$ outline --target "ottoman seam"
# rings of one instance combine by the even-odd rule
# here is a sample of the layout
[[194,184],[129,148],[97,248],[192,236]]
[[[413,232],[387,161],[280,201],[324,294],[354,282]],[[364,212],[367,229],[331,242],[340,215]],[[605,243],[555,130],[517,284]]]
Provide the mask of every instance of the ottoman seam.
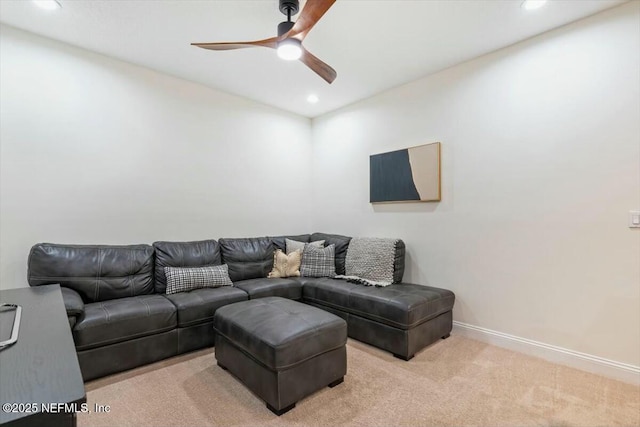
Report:
[[325,351],[318,353],[300,360],[294,363],[278,367],[271,367],[259,359],[251,352],[242,346],[230,339],[227,335],[222,333],[216,328],[214,328],[215,332],[219,335],[225,338],[228,342],[241,351],[265,367],[273,371],[280,372],[291,368],[299,364],[331,351],[341,348],[345,346],[346,342],[336,346],[330,348]]

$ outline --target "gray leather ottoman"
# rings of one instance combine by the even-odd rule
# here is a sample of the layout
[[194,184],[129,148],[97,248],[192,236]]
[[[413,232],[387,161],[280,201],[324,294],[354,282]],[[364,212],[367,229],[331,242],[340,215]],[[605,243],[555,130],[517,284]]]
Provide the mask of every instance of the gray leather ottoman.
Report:
[[268,408],[278,416],[295,407],[297,401],[326,386],[333,387],[341,383],[346,372],[346,354],[347,326],[344,320],[323,310],[279,297],[270,297],[235,303],[219,308],[214,315],[214,328],[216,333],[215,354],[218,364],[241,380],[248,388],[266,402]]

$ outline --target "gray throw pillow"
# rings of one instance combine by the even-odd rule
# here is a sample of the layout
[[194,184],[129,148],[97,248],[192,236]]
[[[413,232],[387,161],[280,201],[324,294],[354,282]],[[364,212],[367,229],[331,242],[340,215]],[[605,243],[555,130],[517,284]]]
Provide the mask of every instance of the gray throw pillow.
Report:
[[229,277],[228,270],[228,265],[222,265],[198,267],[164,267],[167,285],[166,290],[166,294],[171,294],[190,291],[196,289],[212,287],[229,286],[234,286]]
[[300,270],[301,276],[306,277],[328,277],[332,278],[336,276],[335,265],[335,245],[330,245],[325,248],[318,248],[310,244],[306,244],[304,248]]
[[315,242],[307,243],[289,239],[285,239],[286,249],[286,254],[288,255],[297,250],[303,252],[305,245],[309,244],[314,246],[318,248],[323,248],[324,246],[325,240],[313,241]]

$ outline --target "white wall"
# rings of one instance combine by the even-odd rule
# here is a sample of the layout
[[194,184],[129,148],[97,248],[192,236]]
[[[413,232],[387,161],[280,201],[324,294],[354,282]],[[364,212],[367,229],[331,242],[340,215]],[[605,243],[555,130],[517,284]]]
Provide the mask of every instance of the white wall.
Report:
[[[454,320],[637,366],[640,361],[640,230],[628,229],[628,211],[640,207],[640,3],[633,2],[406,85],[313,120],[314,228],[358,236],[400,237],[407,243],[408,259],[405,281],[447,288],[457,293]],[[368,155],[441,140],[442,141],[442,203],[374,205],[368,204]]]
[[[454,317],[458,321],[634,365],[640,365],[640,231],[627,228],[628,210],[640,208],[640,3],[634,2],[390,91],[314,120],[311,128],[308,120],[210,89],[0,25],[0,289],[26,286],[26,259],[30,246],[39,241],[79,243],[130,243],[305,232],[315,230],[365,236],[392,236],[404,239],[408,249],[406,280],[455,290],[457,296]],[[368,155],[435,141],[443,143],[443,199],[442,203],[375,205],[368,204]]]
[[26,263],[30,247],[37,242],[126,244],[131,243],[150,243],[156,240],[183,240],[310,232],[310,173],[311,137],[309,120],[230,95],[4,26],[0,34],[0,289],[26,286]]

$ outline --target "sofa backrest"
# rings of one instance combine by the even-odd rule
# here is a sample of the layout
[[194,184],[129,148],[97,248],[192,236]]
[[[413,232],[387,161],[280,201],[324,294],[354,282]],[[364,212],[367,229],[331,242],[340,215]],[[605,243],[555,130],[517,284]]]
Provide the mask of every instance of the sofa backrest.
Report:
[[270,238],[266,237],[259,237],[257,238],[221,238],[219,241],[222,257],[223,264],[227,264],[230,278],[233,282],[250,279],[267,277],[273,266],[273,259],[275,246]]
[[86,303],[154,293],[153,267],[153,248],[149,245],[131,245],[123,246],[101,245],[68,245],[41,243],[31,247],[28,262],[28,281],[30,286],[35,286],[58,283],[62,286],[73,289],[79,293]]
[[166,282],[165,267],[198,267],[222,264],[220,249],[217,240],[210,240],[183,242],[172,242],[162,241],[154,242],[153,246],[155,250],[155,291],[162,294],[166,293]]
[[310,240],[311,241],[325,240],[325,247],[334,244],[335,246],[335,258],[336,274],[341,275],[345,275],[345,262],[347,251],[351,237],[339,235],[315,232],[311,235]]

